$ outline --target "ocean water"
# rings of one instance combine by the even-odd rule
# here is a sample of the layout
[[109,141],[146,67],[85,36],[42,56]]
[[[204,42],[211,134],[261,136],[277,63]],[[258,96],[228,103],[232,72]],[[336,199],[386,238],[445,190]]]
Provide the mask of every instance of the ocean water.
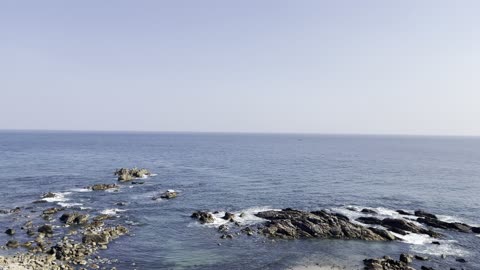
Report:
[[[290,269],[300,265],[336,265],[344,269],[361,269],[363,258],[389,255],[396,258],[402,252],[429,255],[431,260],[422,264],[440,269],[459,268],[480,269],[480,236],[444,231],[445,236],[439,246],[430,244],[433,239],[420,235],[410,235],[402,241],[388,243],[313,239],[309,240],[272,241],[259,236],[250,237],[243,235],[230,239],[221,239],[213,225],[200,225],[189,217],[196,210],[243,212],[248,214],[243,223],[256,223],[253,213],[265,209],[297,208],[304,210],[331,209],[355,218],[361,214],[350,209],[374,208],[383,216],[398,216],[393,210],[400,209],[409,210],[422,209],[439,215],[443,220],[464,222],[480,226],[480,138],[366,136],[230,134],[158,133],[84,133],[62,132],[0,132],[0,209],[19,207],[30,209],[45,208],[46,204],[32,205],[42,194],[51,191],[60,195],[47,205],[61,205],[93,214],[103,212],[117,215],[118,222],[128,225],[132,234],[111,243],[108,250],[100,252],[100,256],[117,259],[113,265],[120,269]],[[89,192],[83,188],[96,183],[116,183],[113,171],[117,168],[134,166],[147,168],[157,175],[142,180],[144,185],[123,184],[118,192]],[[150,198],[168,189],[180,191],[179,197],[171,200],[154,201]],[[0,229],[19,225],[7,215],[0,215]],[[0,244],[11,238],[1,232]],[[467,263],[455,262],[458,257],[466,259]],[[127,202],[126,206],[117,206],[116,202]],[[0,250],[0,255],[12,252]],[[440,258],[441,253],[448,256],[444,259]]]

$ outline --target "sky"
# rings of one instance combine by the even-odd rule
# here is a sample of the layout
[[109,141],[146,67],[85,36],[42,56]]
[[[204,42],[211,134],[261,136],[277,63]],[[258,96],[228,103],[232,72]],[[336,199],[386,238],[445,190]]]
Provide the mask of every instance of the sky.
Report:
[[448,135],[480,135],[480,1],[406,0],[401,1],[313,0],[223,0],[127,1],[119,0],[45,1],[0,0],[0,129],[169,131],[375,134]]

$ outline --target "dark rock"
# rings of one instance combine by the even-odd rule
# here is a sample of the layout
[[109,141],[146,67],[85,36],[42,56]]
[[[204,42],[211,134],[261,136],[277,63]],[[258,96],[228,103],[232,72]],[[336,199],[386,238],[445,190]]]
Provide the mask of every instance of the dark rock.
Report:
[[371,209],[370,209],[365,208],[361,210],[362,213],[373,214],[378,214],[377,212]]
[[197,211],[198,212],[194,212],[191,216],[193,218],[198,219],[200,223],[204,224],[205,223],[212,223],[214,222],[214,218],[212,214],[207,212]]
[[232,213],[226,212],[224,216],[221,218],[225,220],[232,221],[233,223],[235,215]]
[[456,261],[462,263],[466,263],[467,261],[463,258],[457,258]]
[[281,211],[266,211],[257,213],[255,216],[268,220],[261,228],[261,232],[265,235],[272,238],[313,238],[352,239],[385,241],[390,239],[378,234],[367,228],[350,222],[333,214],[323,211],[306,212],[292,209],[285,209]]
[[356,219],[358,221],[365,224],[382,225],[382,220],[379,219],[375,217],[361,217]]
[[72,225],[75,224],[79,225],[88,223],[88,218],[90,217],[86,214],[74,213],[65,213],[60,217],[60,221],[68,225]]
[[434,268],[425,266],[421,266],[421,270],[436,270]]
[[473,233],[480,233],[480,227],[472,227],[471,229]]
[[433,214],[426,212],[422,210],[416,210],[414,213],[415,216],[420,217],[424,217],[428,218],[437,219],[437,217]]
[[132,181],[132,184],[135,185],[142,185],[146,182],[142,181]]
[[110,189],[118,188],[119,186],[115,184],[96,184],[88,188],[94,191],[102,191]]
[[407,212],[403,210],[396,210],[396,212],[402,215],[414,215],[411,213]]
[[413,257],[418,260],[425,261],[429,260],[429,257],[426,256],[416,255]]
[[472,228],[468,225],[463,223],[453,222],[452,223],[441,221],[440,220],[426,217],[424,218],[418,218],[417,221],[423,224],[425,224],[429,226],[437,228],[453,230],[465,233],[469,233],[472,232]]
[[404,231],[429,235],[433,237],[438,237],[441,235],[437,233],[430,230],[425,229],[416,225],[413,223],[401,219],[397,219],[387,218],[383,220],[381,225],[389,229],[398,229]]
[[11,228],[7,229],[5,232],[6,234],[11,236],[15,234],[15,230]]
[[[44,225],[40,227],[39,227],[37,231],[41,233],[48,234],[53,234],[53,227],[50,225],[44,224],[46,225]],[[27,233],[28,235],[28,230]]]
[[441,243],[437,241],[434,241],[430,244],[440,245]]

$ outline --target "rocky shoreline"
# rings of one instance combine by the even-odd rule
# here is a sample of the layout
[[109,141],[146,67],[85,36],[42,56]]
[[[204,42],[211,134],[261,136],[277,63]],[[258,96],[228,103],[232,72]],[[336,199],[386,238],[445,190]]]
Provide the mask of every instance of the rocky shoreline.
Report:
[[[23,225],[18,228],[8,228],[5,232],[10,238],[1,249],[13,251],[19,249],[23,249],[11,256],[0,256],[0,269],[4,270],[43,269],[61,270],[86,269],[117,269],[109,266],[113,261],[107,258],[102,258],[98,255],[99,251],[107,249],[109,244],[117,238],[129,234],[129,230],[125,224],[119,224],[115,216],[106,214],[99,214],[92,216],[85,211],[74,211],[66,207],[52,207],[50,201],[54,202],[59,195],[53,192],[49,192],[42,195],[40,200],[34,201],[34,205],[45,204],[43,210],[35,211],[30,207],[17,208],[6,210],[0,210],[1,215],[11,215],[12,223],[17,223],[23,219]],[[143,178],[151,174],[147,169],[126,169],[122,168],[114,172],[120,184],[138,178]],[[97,192],[112,190],[118,190],[121,186],[114,184],[96,184],[85,188]]]

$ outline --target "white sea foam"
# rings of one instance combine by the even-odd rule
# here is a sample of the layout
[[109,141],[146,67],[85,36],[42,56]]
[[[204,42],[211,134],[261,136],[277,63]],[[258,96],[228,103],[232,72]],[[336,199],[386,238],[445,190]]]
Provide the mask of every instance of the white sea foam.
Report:
[[71,190],[71,191],[76,192],[90,192],[93,190],[86,188],[74,188],[72,189]]
[[57,204],[63,207],[68,207],[66,208],[77,206],[81,206],[84,204],[80,203],[74,203],[62,202],[58,202]]
[[436,256],[447,255],[461,257],[466,257],[471,253],[455,244],[458,242],[454,240],[435,240],[442,244],[438,245],[428,243],[421,245],[413,245],[411,248],[412,251],[416,253],[421,253]]
[[116,215],[118,213],[128,211],[126,210],[114,208],[111,209],[106,209],[100,212],[101,214],[112,215]]
[[64,202],[69,200],[70,199],[65,196],[71,194],[71,192],[54,192],[56,193],[52,193],[56,196],[49,198],[42,198],[43,201],[52,202]]

